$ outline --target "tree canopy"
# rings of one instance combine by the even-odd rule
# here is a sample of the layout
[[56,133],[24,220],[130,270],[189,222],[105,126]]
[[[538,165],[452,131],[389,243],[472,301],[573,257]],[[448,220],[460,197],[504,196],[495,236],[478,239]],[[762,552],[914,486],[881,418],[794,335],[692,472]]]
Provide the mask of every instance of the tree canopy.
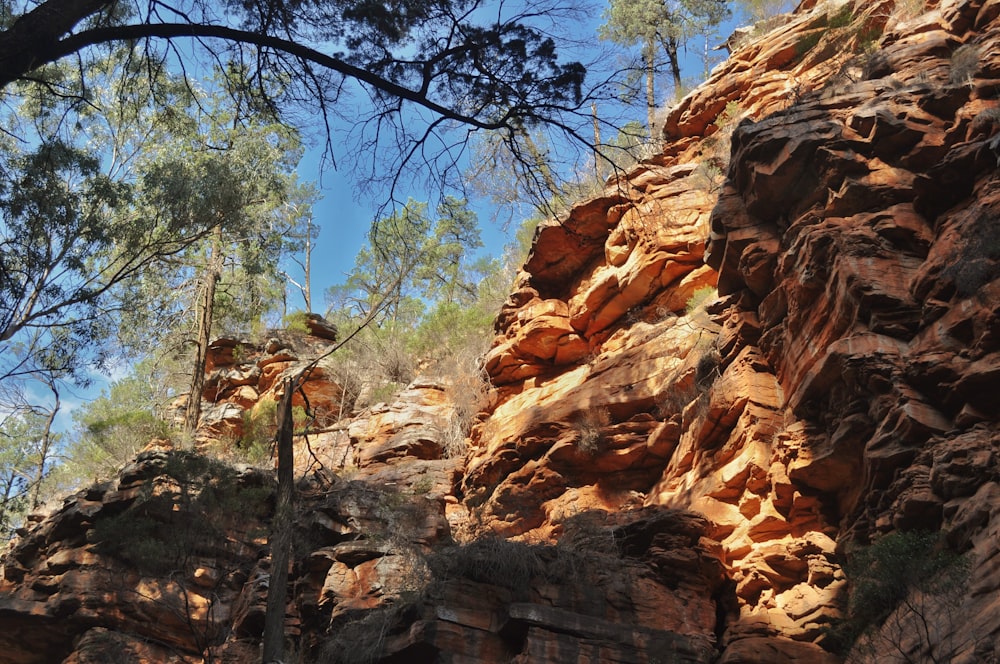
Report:
[[648,128],[653,131],[655,102],[654,77],[657,67],[657,54],[662,50],[667,59],[675,90],[680,90],[682,85],[679,51],[693,36],[705,34],[728,17],[731,11],[726,0],[610,0],[610,4],[604,15],[605,22],[600,31],[601,38],[626,46],[640,46],[645,70],[648,117]]
[[[77,63],[78,79],[87,79],[86,61],[113,46],[135,44],[136,80],[157,87],[149,73],[165,64],[193,81],[207,65],[240,74],[227,80],[229,91],[260,110],[292,123],[319,120],[326,131],[328,155],[346,161],[345,154],[333,154],[334,125],[346,124],[353,170],[363,182],[388,182],[388,197],[394,196],[401,177],[414,174],[440,182],[458,182],[456,168],[468,131],[498,130],[516,146],[516,133],[544,123],[587,145],[578,128],[586,126],[590,97],[598,87],[586,88],[584,64],[561,59],[553,33],[562,18],[575,11],[565,0],[534,0],[516,5],[475,0],[226,0],[220,3],[192,0],[123,3],[110,0],[47,0],[34,6],[26,2],[14,8],[0,30],[0,88],[24,80],[46,81],[48,68],[61,61]],[[52,84],[50,94],[79,94]]]

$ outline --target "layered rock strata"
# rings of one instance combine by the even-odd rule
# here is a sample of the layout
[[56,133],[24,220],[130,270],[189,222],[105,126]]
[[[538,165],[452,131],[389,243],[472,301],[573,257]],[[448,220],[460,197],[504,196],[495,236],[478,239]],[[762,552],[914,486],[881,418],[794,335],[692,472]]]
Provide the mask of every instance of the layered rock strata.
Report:
[[[526,271],[498,322],[501,335],[487,364],[497,388],[497,406],[477,432],[462,486],[468,506],[493,528],[512,537],[557,536],[564,516],[578,509],[621,510],[635,504],[691,510],[709,519],[703,543],[716,552],[733,582],[732,596],[712,598],[736,608],[717,635],[722,661],[819,661],[827,656],[815,644],[841,612],[845,579],[837,555],[894,529],[944,529],[958,551],[972,550],[975,593],[995,598],[998,580],[987,564],[996,508],[989,503],[996,471],[997,309],[1000,269],[995,191],[1000,158],[996,3],[953,2],[913,12],[892,3],[807,5],[765,38],[749,41],[668,116],[665,153],[600,198],[573,209],[568,218],[540,228]],[[992,602],[969,599],[958,657],[995,643],[1000,623],[988,616]],[[718,279],[719,299],[703,311],[683,312],[684,285]],[[724,178],[712,173],[719,145],[729,142],[732,156]],[[706,235],[709,273],[687,257],[701,254],[689,237]]]

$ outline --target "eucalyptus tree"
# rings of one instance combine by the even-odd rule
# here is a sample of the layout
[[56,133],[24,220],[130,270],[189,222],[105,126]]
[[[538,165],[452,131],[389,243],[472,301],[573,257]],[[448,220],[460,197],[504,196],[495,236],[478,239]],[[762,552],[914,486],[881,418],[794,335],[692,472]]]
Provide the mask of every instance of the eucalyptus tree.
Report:
[[155,306],[133,307],[123,314],[123,339],[128,347],[141,353],[155,340],[154,347],[173,347],[177,353],[192,356],[185,423],[186,432],[193,432],[198,423],[208,344],[220,332],[243,335],[280,301],[284,283],[279,266],[284,257],[299,246],[297,225],[311,213],[308,200],[310,189],[297,182],[294,171],[303,151],[296,131],[258,114],[243,114],[230,98],[216,92],[196,95],[189,112],[194,119],[190,132],[176,131],[165,144],[147,153],[149,177],[144,181],[143,193],[150,208],[178,225],[210,229],[178,252],[157,262],[157,269],[138,275],[117,291],[119,301],[156,302]]
[[[578,127],[586,125],[588,96],[605,93],[586,89],[584,65],[560,58],[553,33],[577,9],[563,0],[489,4],[481,0],[423,0],[302,2],[275,0],[260,2],[187,0],[120,3],[109,0],[22,0],[8,4],[0,19],[0,102],[6,110],[4,153],[8,174],[39,172],[32,196],[63,196],[68,215],[36,264],[10,261],[2,269],[5,306],[0,313],[0,341],[29,326],[70,326],[77,337],[106,338],[106,330],[83,329],[108,314],[104,296],[112,286],[146,271],[156,259],[184,252],[189,242],[215,233],[206,216],[134,212],[143,185],[154,182],[134,175],[145,145],[163,143],[160,134],[193,128],[186,110],[215,71],[227,72],[218,89],[228,94],[241,120],[257,114],[284,126],[318,122],[330,158],[349,166],[355,183],[367,183],[383,202],[394,203],[409,175],[442,187],[457,184],[469,136],[490,131],[516,155],[525,155],[524,132],[549,125],[584,146]],[[43,210],[27,225],[31,211],[10,196],[3,239],[5,254],[30,256],[31,237],[18,235],[18,227],[38,230]],[[95,108],[95,93],[107,89],[120,103],[119,115]],[[52,291],[43,287],[52,261],[68,267]],[[119,131],[137,118],[148,132],[137,135]],[[114,89],[106,85],[113,70],[120,74]],[[30,185],[34,178],[13,176],[7,180]],[[342,153],[333,147],[339,137],[348,141]],[[132,179],[118,176],[131,169]],[[522,163],[537,163],[529,154]]]
[[[124,3],[108,0],[18,0],[0,32],[0,88],[18,80],[44,78],[47,67],[60,61],[89,60],[107,44],[133,44],[150,61],[166,62],[193,82],[208,63],[242,71],[243,77],[230,91],[254,98],[256,108],[276,114],[288,122],[315,122],[325,131],[328,154],[337,164],[348,165],[357,183],[370,183],[381,198],[396,200],[403,181],[411,176],[443,186],[457,183],[466,139],[473,132],[498,132],[518,154],[523,150],[516,140],[519,133],[545,124],[585,149],[591,98],[611,95],[599,82],[587,84],[585,64],[560,57],[556,38],[570,18],[586,16],[586,11],[570,0],[531,0],[519,4],[490,0],[261,1],[153,0]],[[339,152],[333,146],[342,136],[350,146]],[[147,73],[139,66],[134,75],[142,79]],[[80,77],[86,79],[86,67],[79,68]]]
[[345,282],[327,289],[334,308],[350,317],[365,319],[376,305],[380,305],[380,316],[374,322],[404,326],[412,329],[417,325],[426,305],[441,302],[467,301],[475,295],[475,284],[470,282],[469,267],[472,255],[482,245],[476,214],[468,208],[467,201],[448,196],[437,207],[433,216],[427,203],[411,200],[398,212],[378,218],[373,224],[369,243],[358,252],[354,265]]
[[605,22],[599,30],[599,37],[627,47],[640,46],[645,81],[648,128],[652,134],[655,123],[656,98],[655,93],[655,78],[658,67],[658,56],[661,50],[666,57],[675,91],[682,89],[680,50],[692,37],[705,33],[724,21],[731,14],[726,0],[611,0],[604,14]]
[[0,539],[9,534],[24,514],[39,507],[47,496],[43,491],[43,485],[55,465],[58,447],[62,434],[56,431],[54,422],[61,409],[60,386],[52,374],[40,377],[52,396],[50,404],[46,406],[33,405],[26,399],[21,399],[12,408],[9,404],[0,418]]
[[[225,268],[228,279],[229,314],[240,321],[255,316],[277,298],[278,261],[292,245],[282,237],[296,222],[294,215],[274,216],[301,188],[291,175],[302,152],[296,132],[256,109],[250,98],[219,94],[239,77],[233,70],[215,73],[211,90],[198,89],[133,49],[117,49],[87,64],[87,88],[82,88],[75,71],[60,64],[45,69],[44,80],[14,83],[7,88],[5,126],[31,146],[27,151],[11,138],[0,151],[0,167],[6,175],[0,184],[0,395],[26,393],[15,385],[41,377],[86,384],[89,372],[117,350],[115,338],[147,351],[159,328],[177,329],[176,309],[164,305],[185,291],[181,283],[200,283],[200,334],[188,341],[203,366],[217,290]],[[135,70],[141,69],[153,86],[136,85]],[[238,258],[225,266],[222,252]],[[6,399],[7,408],[21,404]]]
[[33,442],[37,440],[42,426],[40,419],[29,412],[20,411],[7,413],[0,418],[0,542],[6,541],[30,507],[30,492],[31,462]]

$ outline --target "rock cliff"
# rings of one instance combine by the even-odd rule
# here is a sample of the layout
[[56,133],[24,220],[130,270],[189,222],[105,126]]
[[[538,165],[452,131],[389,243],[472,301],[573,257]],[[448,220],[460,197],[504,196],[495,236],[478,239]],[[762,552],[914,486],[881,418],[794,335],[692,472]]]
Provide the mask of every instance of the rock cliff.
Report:
[[[461,389],[445,380],[419,380],[395,400],[343,420],[344,393],[328,375],[315,374],[307,399],[325,414],[320,430],[299,441],[300,505],[286,629],[304,662],[842,662],[830,632],[844,612],[848,582],[843,567],[856,551],[888,532],[942,531],[949,547],[969,560],[967,589],[954,601],[927,594],[919,617],[934,622],[929,631],[888,632],[906,621],[906,606],[896,611],[868,653],[852,652],[851,661],[996,661],[1000,654],[1000,58],[1000,1],[944,0],[921,7],[901,2],[806,2],[774,28],[744,34],[727,61],[667,115],[662,153],[609,183],[604,192],[538,229],[530,256],[496,322],[497,337],[485,361],[491,385],[461,455],[454,452]],[[269,513],[266,476],[253,469],[208,473],[182,452],[152,447],[113,481],[70,496],[59,511],[31,524],[4,554],[0,588],[0,662],[255,661],[269,569],[264,531]],[[219,343],[206,389],[203,440],[240,432],[246,410],[276,397],[279,376],[309,355],[281,341],[234,355],[235,344]],[[113,527],[182,533],[184,520],[164,505],[186,505],[212,532],[177,537],[168,553],[129,548]],[[235,495],[245,519],[228,519],[230,504],[207,498]]]

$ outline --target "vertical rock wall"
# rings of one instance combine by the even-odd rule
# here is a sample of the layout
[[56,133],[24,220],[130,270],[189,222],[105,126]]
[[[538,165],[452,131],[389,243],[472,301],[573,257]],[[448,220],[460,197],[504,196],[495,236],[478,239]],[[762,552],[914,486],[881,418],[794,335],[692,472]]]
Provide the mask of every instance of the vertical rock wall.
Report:
[[[672,111],[665,125],[665,153],[557,222],[541,227],[518,288],[498,321],[500,335],[487,364],[497,388],[491,417],[477,429],[463,485],[465,502],[491,529],[516,537],[559,537],[561,522],[581,511],[620,511],[636,505],[689,510],[709,519],[702,542],[725,566],[733,584],[711,598],[726,616],[716,634],[723,661],[820,661],[829,656],[813,646],[842,609],[845,579],[837,555],[893,529],[944,529],[959,552],[973,549],[975,596],[995,597],[998,578],[980,565],[997,555],[990,536],[996,527],[997,418],[1000,249],[996,191],[1000,161],[1000,7],[994,2],[944,2],[922,14],[890,2],[872,4],[808,3],[764,39],[750,40]],[[968,600],[962,656],[995,642],[1000,625],[989,613],[993,600]],[[720,299],[700,310],[683,309],[695,286],[717,281]],[[731,143],[725,178],[712,169]],[[701,265],[701,241],[707,234],[707,266]]]

